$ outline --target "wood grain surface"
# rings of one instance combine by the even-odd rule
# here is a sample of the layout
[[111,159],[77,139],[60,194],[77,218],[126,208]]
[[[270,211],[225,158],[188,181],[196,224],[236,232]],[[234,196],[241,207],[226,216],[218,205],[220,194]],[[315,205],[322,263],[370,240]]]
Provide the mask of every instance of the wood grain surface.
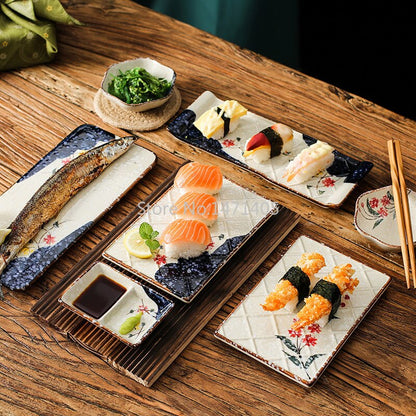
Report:
[[[87,24],[81,27],[59,26],[59,54],[53,63],[0,74],[0,193],[4,191],[65,136],[80,124],[92,123],[120,135],[127,134],[106,125],[93,113],[93,98],[107,67],[114,62],[141,56],[153,58],[175,69],[184,109],[206,89],[223,98],[234,98],[256,113],[288,124],[297,130],[329,142],[346,154],[374,162],[374,168],[338,211],[328,210],[279,188],[224,161],[220,163],[225,174],[300,214],[303,218],[297,227],[214,317],[150,389],[116,372],[102,360],[69,340],[30,314],[30,308],[120,222],[136,205],[153,191],[185,159],[218,162],[217,158],[176,140],[163,128],[155,132],[142,134],[139,143],[157,153],[159,164],[26,292],[5,292],[5,300],[0,303],[0,415],[299,415],[414,415],[416,406],[416,363],[415,354],[416,292],[405,288],[401,255],[381,251],[357,233],[353,224],[354,203],[360,193],[390,183],[386,142],[390,138],[400,139],[403,151],[404,168],[409,188],[415,189],[416,123],[333,86],[329,85],[126,0],[63,1],[71,15]],[[392,276],[394,281],[314,387],[307,390],[214,339],[213,331],[240,300],[300,234],[306,234]]]

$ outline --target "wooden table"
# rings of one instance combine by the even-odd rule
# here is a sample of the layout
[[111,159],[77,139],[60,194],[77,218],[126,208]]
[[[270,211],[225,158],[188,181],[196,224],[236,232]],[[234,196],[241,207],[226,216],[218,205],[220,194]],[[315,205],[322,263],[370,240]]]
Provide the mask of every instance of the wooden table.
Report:
[[[164,129],[140,135],[140,144],[157,153],[159,164],[111,212],[106,215],[32,287],[24,292],[5,291],[5,300],[0,303],[0,415],[277,415],[320,414],[331,415],[414,415],[416,406],[416,366],[415,353],[416,293],[405,288],[401,255],[383,252],[358,234],[353,225],[354,202],[360,193],[390,183],[386,141],[393,137],[401,140],[409,186],[415,188],[414,167],[416,156],[416,123],[333,86],[329,85],[126,0],[90,1],[73,0],[65,3],[70,13],[88,25],[81,27],[59,27],[59,55],[53,63],[0,74],[0,193],[4,191],[74,128],[83,123],[95,124],[119,135],[127,134],[104,124],[93,112],[93,98],[106,68],[113,62],[146,55],[174,68],[178,74],[177,85],[183,95],[183,109],[206,89],[225,97],[232,97],[259,114],[285,123],[300,131],[331,143],[348,154],[374,162],[374,168],[338,211],[322,208],[225,162],[220,162],[226,174],[301,214],[302,219],[294,231],[197,336],[150,390],[116,372],[102,361],[33,317],[29,311],[32,305],[58,281],[116,225],[140,201],[150,193],[185,159],[219,163],[217,158],[176,140]],[[216,340],[212,333],[231,310],[297,236],[304,233],[331,245],[336,244],[359,260],[392,276],[394,282],[352,336],[312,390],[302,387]]]

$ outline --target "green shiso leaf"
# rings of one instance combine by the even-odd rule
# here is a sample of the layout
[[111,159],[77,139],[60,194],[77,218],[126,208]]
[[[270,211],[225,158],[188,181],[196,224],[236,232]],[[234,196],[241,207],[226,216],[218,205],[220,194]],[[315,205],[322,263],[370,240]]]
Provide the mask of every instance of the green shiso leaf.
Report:
[[145,244],[153,251],[157,250],[160,246],[160,244],[157,240],[151,239],[145,241]]
[[138,104],[165,97],[168,93],[171,87],[171,83],[165,79],[156,77],[152,75],[143,68],[137,67],[123,72],[119,71],[119,75],[116,75],[110,82],[108,86],[108,92],[117,97],[128,104]]
[[140,236],[144,239],[151,239],[152,237],[153,229],[151,225],[146,222],[144,222],[140,225],[139,230]]

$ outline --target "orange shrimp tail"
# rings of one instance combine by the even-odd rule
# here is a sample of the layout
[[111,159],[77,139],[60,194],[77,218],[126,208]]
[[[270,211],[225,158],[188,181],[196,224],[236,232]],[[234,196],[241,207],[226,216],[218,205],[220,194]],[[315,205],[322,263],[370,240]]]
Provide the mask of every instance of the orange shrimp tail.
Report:
[[335,266],[330,274],[324,277],[324,280],[331,282],[337,285],[342,295],[343,294],[348,291],[348,292],[352,293],[360,281],[356,278],[352,278],[355,272],[351,264],[343,264],[341,265]]
[[298,312],[297,316],[298,320],[293,323],[291,327],[294,330],[298,330],[302,328],[315,322],[326,315],[330,314],[332,307],[331,303],[323,297],[317,294],[314,294],[305,299],[305,306]]
[[303,253],[297,264],[302,270],[306,274],[310,277],[317,273],[318,271],[326,265],[324,257],[321,254],[313,252],[314,253]]
[[298,296],[298,292],[296,288],[287,280],[281,280],[276,286],[274,290],[266,297],[265,303],[261,305],[264,310],[269,311],[275,311],[281,309],[291,300]]

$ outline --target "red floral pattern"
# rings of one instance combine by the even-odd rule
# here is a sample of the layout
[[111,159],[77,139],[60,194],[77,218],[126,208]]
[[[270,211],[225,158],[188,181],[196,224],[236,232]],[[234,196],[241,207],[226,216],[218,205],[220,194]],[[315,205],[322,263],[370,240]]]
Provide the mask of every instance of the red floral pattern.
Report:
[[384,207],[390,203],[390,198],[386,195],[384,195],[380,200],[381,203]]
[[302,335],[302,331],[300,330],[296,330],[290,329],[288,330],[290,337],[296,338],[294,337],[300,337]]
[[231,147],[235,145],[235,144],[234,140],[230,139],[227,139],[222,142],[222,145],[228,148],[229,147]]
[[314,323],[310,325],[309,325],[307,329],[312,333],[319,333],[321,332],[321,328],[319,324],[315,323]]
[[377,212],[379,213],[381,217],[387,217],[388,215],[388,214],[387,210],[383,207],[381,207]]
[[56,239],[55,237],[50,234],[48,234],[43,240],[47,245],[51,245],[55,243]]
[[327,177],[322,180],[322,184],[326,187],[334,187],[335,184],[335,180],[329,177]]
[[141,312],[149,313],[149,307],[145,305],[139,305],[138,310],[136,311]]
[[377,208],[379,204],[379,200],[376,198],[374,197],[369,200],[369,204],[371,208]]
[[166,255],[163,255],[157,254],[153,259],[158,266],[164,265],[167,262]]
[[306,334],[302,340],[305,345],[308,346],[315,346],[317,342],[317,339],[310,334]]

